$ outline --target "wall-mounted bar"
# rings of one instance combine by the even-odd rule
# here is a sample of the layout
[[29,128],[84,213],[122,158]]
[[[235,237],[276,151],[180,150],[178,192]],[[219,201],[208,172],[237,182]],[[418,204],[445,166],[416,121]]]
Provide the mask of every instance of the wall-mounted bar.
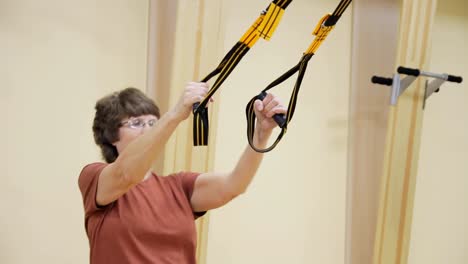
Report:
[[[391,105],[396,105],[399,96],[415,81],[417,77],[422,76],[434,78],[434,80],[430,81],[426,81],[425,92],[423,107],[424,109],[426,102],[427,98],[435,92],[439,91],[441,85],[446,81],[460,83],[463,81],[462,77],[446,74],[442,74],[423,71],[416,69],[408,68],[400,66],[397,70],[397,73],[393,75],[393,78],[388,78],[377,76],[372,76],[371,82],[374,83],[383,85],[392,86]],[[401,79],[400,74],[408,75]]]

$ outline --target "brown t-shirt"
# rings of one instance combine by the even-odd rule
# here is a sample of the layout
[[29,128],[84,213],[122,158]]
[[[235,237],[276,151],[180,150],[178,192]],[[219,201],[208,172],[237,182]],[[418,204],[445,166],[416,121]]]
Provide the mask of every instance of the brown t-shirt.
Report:
[[190,200],[198,173],[179,173],[163,177],[155,175],[133,187],[129,191],[112,203],[103,207],[98,207],[96,203],[96,194],[99,175],[107,163],[94,163],[86,166],[82,171],[79,177],[79,187],[82,194],[85,212],[85,226],[90,245],[90,264],[97,264],[110,263],[114,264],[127,263],[157,263],[192,264],[196,263],[195,255],[196,251],[196,230],[194,220],[204,213],[194,213],[191,207]]

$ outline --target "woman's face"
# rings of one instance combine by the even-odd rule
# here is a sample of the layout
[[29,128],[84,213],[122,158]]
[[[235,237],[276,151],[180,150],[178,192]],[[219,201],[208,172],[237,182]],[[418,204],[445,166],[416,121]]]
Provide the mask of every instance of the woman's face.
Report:
[[119,154],[125,149],[128,144],[141,135],[153,127],[157,120],[157,117],[153,115],[142,115],[140,116],[127,118],[121,121],[121,126],[119,129],[119,140],[112,144],[116,147]]

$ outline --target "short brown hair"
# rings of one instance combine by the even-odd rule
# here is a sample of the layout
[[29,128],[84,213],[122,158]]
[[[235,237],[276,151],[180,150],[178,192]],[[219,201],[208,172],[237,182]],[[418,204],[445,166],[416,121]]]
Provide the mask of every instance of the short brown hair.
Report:
[[135,88],[130,87],[108,95],[97,101],[95,108],[96,112],[93,124],[93,131],[95,142],[101,149],[102,155],[106,162],[110,163],[116,160],[118,153],[117,148],[112,144],[119,140],[119,134],[120,122],[124,119],[130,117],[134,117],[142,115],[154,115],[160,119],[160,111],[156,104],[142,92]]

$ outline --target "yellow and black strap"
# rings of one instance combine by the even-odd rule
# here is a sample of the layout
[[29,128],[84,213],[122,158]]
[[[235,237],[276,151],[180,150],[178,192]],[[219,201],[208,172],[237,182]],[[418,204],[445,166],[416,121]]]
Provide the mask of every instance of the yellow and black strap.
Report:
[[[309,61],[329,34],[343,13],[352,1],[353,0],[342,0],[339,4],[334,13],[325,15],[318,23],[312,34],[316,36],[311,44],[301,58],[298,64],[279,77],[266,87],[261,93],[250,100],[246,107],[247,129],[247,136],[249,144],[255,151],[263,153],[273,150],[287,131],[287,127],[294,114],[295,108],[300,87]],[[256,118],[254,110],[254,103],[256,99],[263,100],[267,93],[267,91],[280,84],[291,77],[291,76],[298,71],[298,75],[288,106],[287,114],[283,115],[277,114],[273,117],[275,121],[281,129],[281,130],[275,142],[269,147],[262,149],[256,148],[253,142],[255,127],[255,122]]]
[[207,82],[213,77],[219,74],[218,77],[205,98],[199,103],[193,105],[194,122],[193,123],[193,138],[194,146],[207,145],[209,128],[207,104],[212,96],[219,88],[243,57],[257,41],[260,37],[269,40],[279,23],[287,6],[293,1],[291,0],[276,0],[271,2],[267,9],[261,13],[261,14],[229,52],[224,57],[216,69],[206,76],[201,82]]

